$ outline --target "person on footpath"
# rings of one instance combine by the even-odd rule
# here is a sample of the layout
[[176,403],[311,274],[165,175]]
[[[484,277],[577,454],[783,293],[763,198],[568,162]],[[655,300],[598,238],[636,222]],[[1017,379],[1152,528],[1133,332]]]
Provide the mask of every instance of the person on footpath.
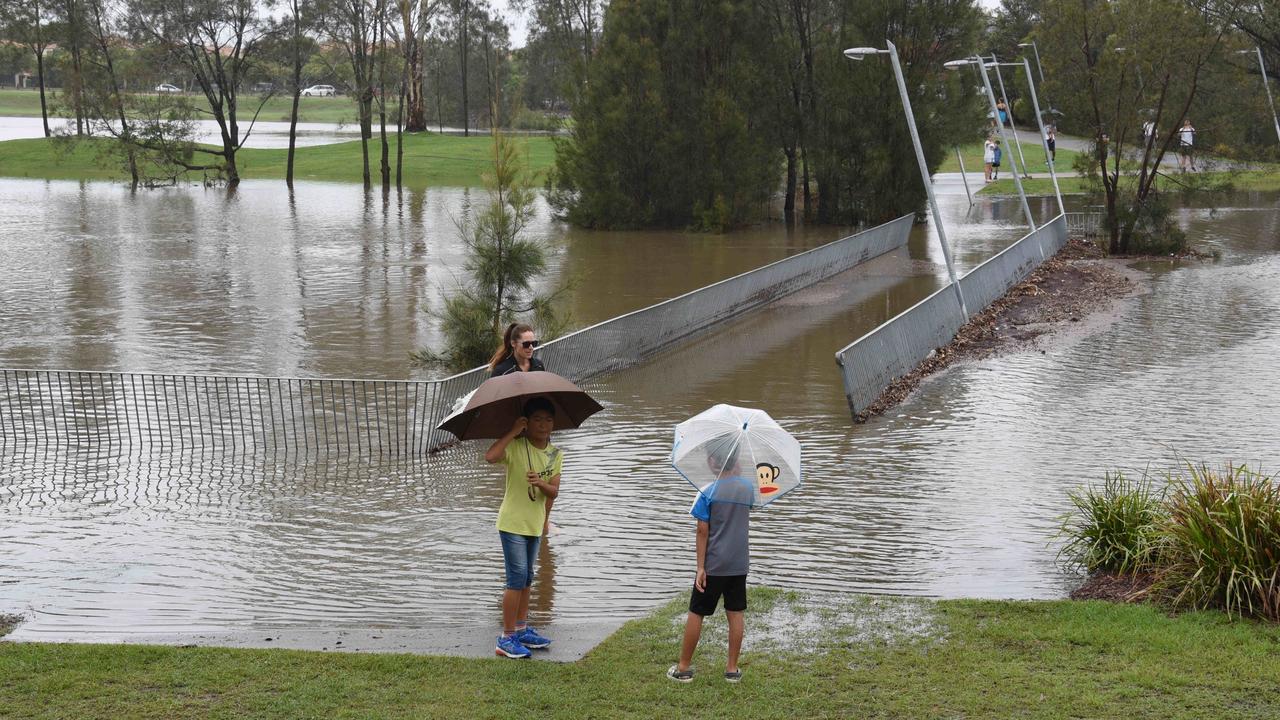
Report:
[[1194,162],[1193,153],[1196,129],[1192,126],[1190,119],[1186,119],[1178,132],[1179,138],[1179,166],[1181,171],[1185,173],[1189,167],[1192,172],[1196,170]]
[[545,371],[546,369],[541,361],[533,356],[533,352],[541,344],[530,325],[518,323],[512,323],[506,328],[501,345],[491,358],[488,364],[492,378],[515,372]]
[[1056,126],[1052,123],[1045,126],[1045,139],[1047,148],[1050,154],[1050,161],[1056,163]]
[[1009,117],[1008,108],[1005,98],[1002,97],[997,104],[997,109],[999,117],[999,121],[1002,126],[1007,126]]
[[690,513],[696,519],[696,571],[678,663],[667,669],[667,678],[683,683],[692,682],[695,671],[692,661],[701,633],[704,618],[713,614],[722,597],[728,624],[728,650],[724,679],[735,684],[743,677],[738,662],[745,631],[745,611],[747,607],[746,581],[749,568],[749,530],[750,506],[755,494],[755,482],[743,477],[738,458],[738,445],[714,448],[707,456],[708,466],[718,479],[699,492]]
[[984,141],[984,151],[983,158],[985,182],[993,182],[993,165],[995,161],[995,154],[998,146],[990,136]]
[[503,437],[494,442],[485,454],[487,463],[506,465],[505,492],[496,523],[504,556],[505,584],[502,599],[503,632],[496,640],[495,654],[507,658],[530,658],[532,649],[547,649],[552,642],[528,624],[528,609],[537,556],[546,524],[547,501],[558,496],[564,455],[549,441],[554,424],[555,410],[550,400],[544,397],[534,397],[525,403],[522,414]]
[[992,179],[997,181],[1002,159],[1002,148],[998,142],[993,141],[994,148],[993,148],[992,171]]

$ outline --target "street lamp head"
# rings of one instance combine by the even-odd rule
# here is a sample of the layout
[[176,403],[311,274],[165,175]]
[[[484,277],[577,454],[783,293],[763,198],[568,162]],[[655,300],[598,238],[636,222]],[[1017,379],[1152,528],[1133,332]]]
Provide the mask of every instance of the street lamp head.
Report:
[[955,60],[944,63],[944,68],[951,70],[955,70],[962,67],[974,64],[972,60],[966,59],[961,60]]
[[844,56],[852,60],[861,60],[870,55],[885,53],[888,51],[872,47],[857,47],[847,49],[843,51]]
[[1031,43],[1020,43],[1016,46],[1022,48],[1034,46],[1034,42],[1029,42]]

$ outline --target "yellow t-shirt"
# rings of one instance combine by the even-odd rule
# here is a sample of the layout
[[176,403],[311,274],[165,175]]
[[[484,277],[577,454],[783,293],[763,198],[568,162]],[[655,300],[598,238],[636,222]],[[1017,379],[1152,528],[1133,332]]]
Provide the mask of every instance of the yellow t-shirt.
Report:
[[526,472],[531,469],[539,473],[541,479],[548,482],[561,473],[563,455],[559,449],[549,443],[544,450],[532,445],[527,438],[518,437],[507,445],[502,462],[506,467],[506,484],[504,498],[498,513],[497,530],[527,536],[541,536],[546,516],[545,506],[546,496],[540,489],[530,484],[526,478]]

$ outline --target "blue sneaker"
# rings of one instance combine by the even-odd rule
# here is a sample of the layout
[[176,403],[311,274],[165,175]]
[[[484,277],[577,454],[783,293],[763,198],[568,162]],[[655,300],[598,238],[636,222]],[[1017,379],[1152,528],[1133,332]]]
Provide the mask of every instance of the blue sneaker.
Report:
[[504,656],[509,658],[520,659],[531,657],[532,653],[514,636],[509,637],[501,634],[497,639],[495,654],[498,656]]
[[544,649],[548,648],[552,641],[536,632],[531,626],[526,626],[525,628],[518,630],[515,637],[519,642],[523,646],[530,649]]

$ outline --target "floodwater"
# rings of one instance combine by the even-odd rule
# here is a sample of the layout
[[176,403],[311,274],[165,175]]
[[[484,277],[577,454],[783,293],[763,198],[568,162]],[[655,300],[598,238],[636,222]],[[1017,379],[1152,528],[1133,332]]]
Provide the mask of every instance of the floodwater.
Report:
[[[297,125],[295,146],[302,147],[329,144],[359,140],[359,129],[357,124],[317,123],[301,123]],[[288,148],[289,122],[259,120],[253,127],[243,147],[254,148]],[[0,141],[37,138],[44,138],[43,123],[40,117],[0,117]],[[214,120],[197,120],[196,125],[195,141],[221,145],[220,129]],[[56,134],[74,134],[75,123],[62,118],[50,118],[50,128]],[[242,136],[248,124],[244,123],[241,127]]]
[[[631,617],[686,589],[693,569],[692,492],[667,465],[672,425],[718,401],[763,407],[800,438],[805,451],[806,485],[753,517],[752,581],[816,592],[853,591],[953,597],[1061,598],[1076,578],[1056,564],[1054,534],[1068,491],[1114,468],[1168,467],[1178,459],[1274,463],[1280,413],[1280,197],[1250,195],[1218,209],[1184,209],[1179,221],[1199,244],[1222,251],[1221,261],[1153,265],[1150,292],[1124,304],[1113,325],[1047,349],[963,366],[934,379],[888,416],[855,427],[849,420],[833,352],[937,288],[945,275],[931,229],[917,226],[909,250],[884,257],[630,370],[590,383],[607,409],[582,428],[556,437],[566,454],[562,492],[534,594],[536,621]],[[276,464],[209,454],[138,457],[45,454],[10,457],[0,470],[0,611],[28,613],[26,632],[228,630],[275,627],[419,627],[497,618],[502,563],[493,524],[502,484],[471,444],[427,459],[392,461],[356,457]],[[441,189],[388,197],[341,185],[303,184],[292,203],[278,184],[245,182],[236,194],[187,187],[136,194],[105,184],[0,180],[0,366],[390,378],[426,377],[406,363],[409,349],[438,341],[429,315],[460,273],[463,251],[454,222],[478,194]],[[833,239],[842,233],[828,227],[790,235],[772,226],[724,236],[571,232],[542,209],[532,231],[552,243],[554,277],[575,281],[569,302],[579,326],[631,310]],[[1025,233],[1017,200],[984,200],[970,211],[955,177],[939,180],[946,225],[961,266],[971,267]],[[1038,216],[1052,213],[1049,201],[1034,202]]]

